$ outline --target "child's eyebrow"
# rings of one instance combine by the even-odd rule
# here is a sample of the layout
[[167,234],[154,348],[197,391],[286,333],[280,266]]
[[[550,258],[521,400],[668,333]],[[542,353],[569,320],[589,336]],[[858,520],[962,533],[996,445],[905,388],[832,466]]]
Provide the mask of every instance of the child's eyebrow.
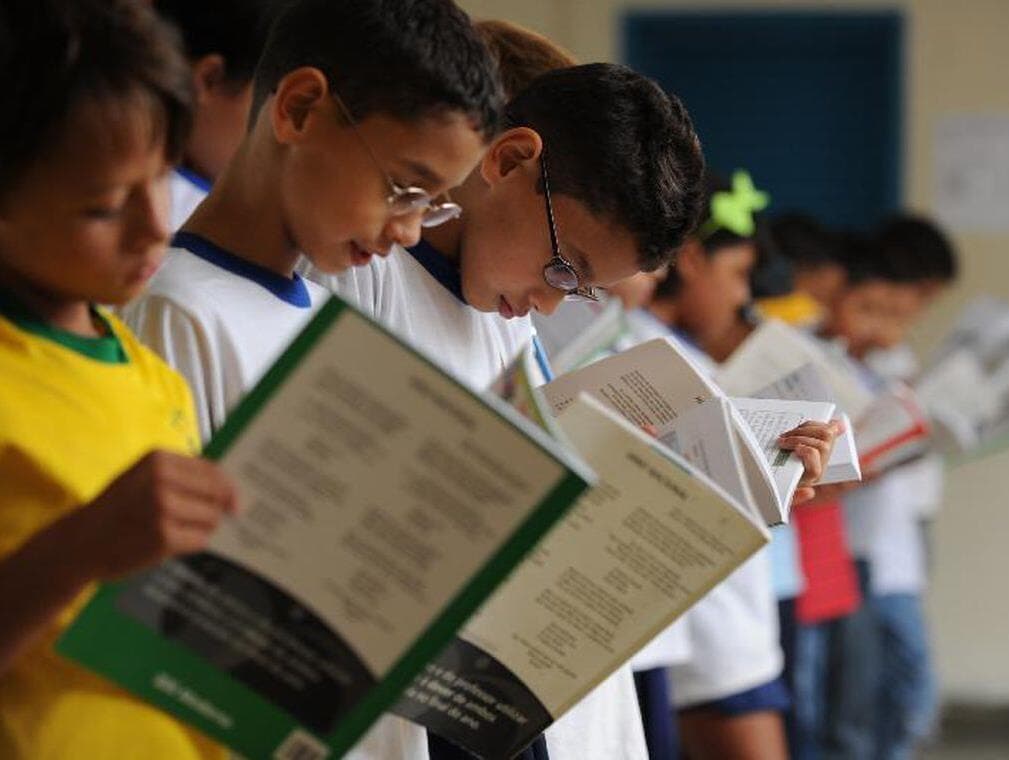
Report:
[[586,284],[594,281],[595,275],[592,267],[585,253],[574,245],[568,244],[567,249],[580,275],[580,279],[584,280]]
[[399,162],[400,167],[420,179],[421,183],[433,187],[441,187],[445,184],[445,180],[435,171],[425,164],[421,162],[407,159],[404,159]]

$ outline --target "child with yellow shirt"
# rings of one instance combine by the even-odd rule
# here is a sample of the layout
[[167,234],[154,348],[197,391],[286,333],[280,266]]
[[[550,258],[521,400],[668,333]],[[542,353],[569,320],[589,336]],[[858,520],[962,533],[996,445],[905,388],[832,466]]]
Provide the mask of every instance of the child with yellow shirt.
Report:
[[236,508],[234,488],[215,465],[191,456],[198,442],[191,397],[184,381],[96,303],[121,305],[136,294],[159,265],[168,237],[168,177],[190,124],[189,70],[171,35],[141,0],[24,0],[5,4],[0,16],[0,63],[7,76],[0,103],[0,610],[0,758],[198,758],[222,756],[224,750],[97,677],[55,655],[51,645],[96,582],[145,567],[167,557],[202,549],[220,518]]

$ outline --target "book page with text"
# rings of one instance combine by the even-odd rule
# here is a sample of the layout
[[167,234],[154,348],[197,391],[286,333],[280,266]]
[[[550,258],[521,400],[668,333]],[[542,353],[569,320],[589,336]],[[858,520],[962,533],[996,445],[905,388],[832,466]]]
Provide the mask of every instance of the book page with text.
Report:
[[[428,667],[424,683],[416,683],[396,711],[483,757],[511,757],[630,658],[770,539],[767,529],[724,490],[684,460],[592,398],[582,395],[568,406],[557,420],[601,479],[474,616],[449,648]],[[449,682],[464,684],[468,702],[480,702],[486,709],[462,707],[455,714],[425,707],[435,698],[447,700]]]

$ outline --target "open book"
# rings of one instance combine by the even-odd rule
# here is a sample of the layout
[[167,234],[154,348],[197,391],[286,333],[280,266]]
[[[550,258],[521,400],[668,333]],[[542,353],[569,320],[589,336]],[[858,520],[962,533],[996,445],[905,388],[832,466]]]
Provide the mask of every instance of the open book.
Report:
[[[745,500],[745,481],[735,472],[735,495],[715,482],[702,465],[722,465],[721,452],[690,446],[690,457],[677,454],[585,393],[559,408],[547,406],[535,388],[536,365],[528,356],[511,370],[512,379],[502,384],[525,409],[538,404],[536,415],[578,450],[601,479],[553,530],[410,687],[393,711],[456,743],[481,758],[510,758],[572,707],[770,539],[763,519]],[[704,407],[721,410],[722,435],[715,438],[738,463],[727,400],[719,399]],[[693,434],[684,425],[682,446]]]
[[841,346],[823,344],[812,337],[778,320],[770,319],[762,322],[725,362],[717,375],[717,382],[730,394],[745,395],[776,382],[807,364],[814,366],[840,409],[850,417],[857,420],[873,400],[873,394],[861,384]]
[[916,380],[914,387],[934,424],[938,446],[949,453],[959,454],[989,447],[1009,431],[1009,304],[991,297],[981,297],[968,304],[948,337],[938,349],[929,366]]
[[878,391],[869,390],[853,363],[841,354],[839,348],[821,343],[800,331],[776,320],[768,320],[760,325],[725,363],[718,375],[718,380],[728,392],[835,401],[846,424],[846,433],[835,445],[825,477],[819,481],[824,484],[860,479],[862,471],[875,473],[920,456],[927,448],[931,433],[922,405],[910,389],[897,383],[880,384]]
[[[543,387],[542,393],[553,408],[561,410],[581,392],[587,392],[637,426],[653,426],[661,440],[674,428],[679,417],[694,406],[713,399],[727,399],[726,395],[671,338],[647,341],[617,354],[560,377]],[[796,456],[778,450],[776,443],[778,436],[803,421],[829,421],[836,404],[825,401],[732,398],[728,408],[740,454],[741,467],[754,503],[768,525],[787,522],[792,497],[803,472],[803,465]],[[720,435],[717,430],[710,430],[708,436]]]
[[147,572],[101,588],[59,642],[58,650],[178,717],[249,758],[318,758],[341,756],[362,735],[579,496],[594,476],[545,434],[501,401],[477,396],[337,298],[326,304],[237,409],[206,449],[237,481],[246,510],[220,526],[206,552],[170,561]]
[[[833,394],[829,389],[821,372],[810,362],[749,394],[754,397],[759,398],[827,401],[833,401]],[[828,463],[818,483],[822,485],[861,480],[861,471],[854,433],[850,419],[846,413],[835,410],[835,415],[844,423],[844,433],[837,438]]]

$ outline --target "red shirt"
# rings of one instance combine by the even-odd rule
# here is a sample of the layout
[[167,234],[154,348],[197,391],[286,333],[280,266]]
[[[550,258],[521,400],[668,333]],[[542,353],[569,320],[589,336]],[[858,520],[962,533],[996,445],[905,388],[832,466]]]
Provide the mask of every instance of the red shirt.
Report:
[[847,543],[841,502],[831,502],[809,506],[799,506],[793,511],[792,520],[796,527],[802,571],[805,578],[805,588],[796,601],[796,615],[798,622],[808,625],[823,622],[845,616],[858,608],[861,602],[857,572]]

